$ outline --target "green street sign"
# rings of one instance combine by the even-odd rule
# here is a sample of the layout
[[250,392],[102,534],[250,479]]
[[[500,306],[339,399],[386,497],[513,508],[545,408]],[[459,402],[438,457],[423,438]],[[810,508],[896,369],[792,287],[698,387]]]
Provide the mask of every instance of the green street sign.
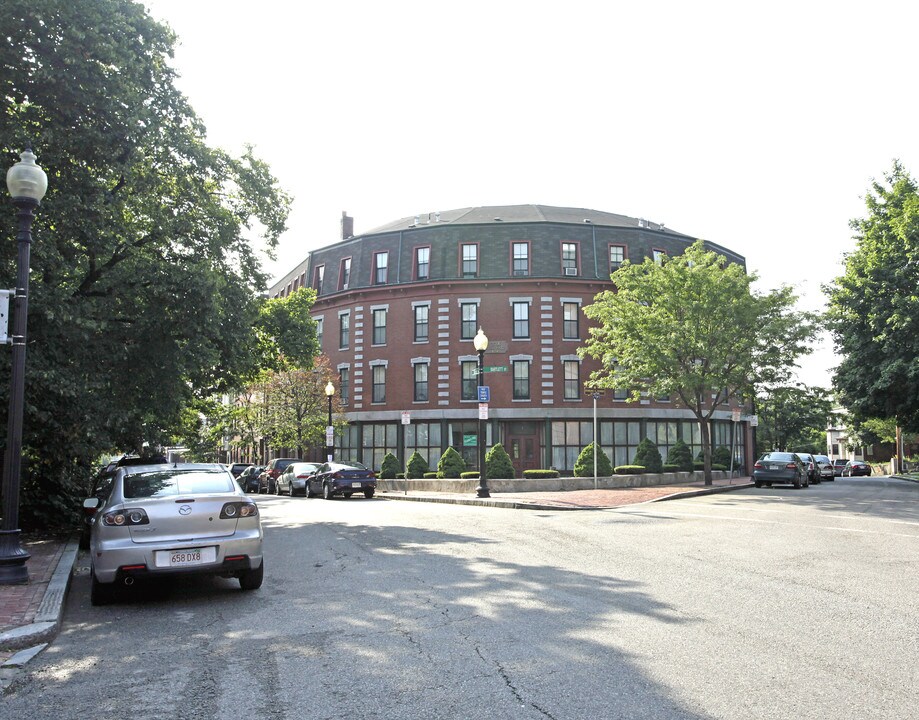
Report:
[[484,372],[506,372],[509,370],[508,366],[484,366]]

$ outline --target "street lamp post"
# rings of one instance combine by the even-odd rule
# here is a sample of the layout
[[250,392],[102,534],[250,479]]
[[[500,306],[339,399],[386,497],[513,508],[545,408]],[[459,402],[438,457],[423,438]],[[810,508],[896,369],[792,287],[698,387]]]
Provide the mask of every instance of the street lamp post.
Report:
[[329,463],[333,460],[334,441],[334,433],[332,423],[332,398],[335,393],[335,388],[330,379],[325,387],[325,391],[328,401],[328,419],[326,431],[326,458]]
[[[479,477],[480,481],[476,490],[477,498],[490,498],[487,482],[485,463],[485,422],[480,409],[478,424]],[[478,354],[478,385],[482,387],[484,375],[484,354],[488,344],[488,339],[481,327],[473,340],[474,347]]]
[[3,494],[3,517],[0,526],[0,584],[26,584],[29,580],[26,563],[30,556],[21,546],[18,524],[23,420],[25,363],[31,230],[34,213],[47,189],[47,175],[36,163],[31,147],[27,147],[18,163],[8,170],[6,178],[8,189],[18,213],[18,230],[17,283],[15,293],[15,307],[10,335],[12,347],[8,433],[4,459],[2,484]]

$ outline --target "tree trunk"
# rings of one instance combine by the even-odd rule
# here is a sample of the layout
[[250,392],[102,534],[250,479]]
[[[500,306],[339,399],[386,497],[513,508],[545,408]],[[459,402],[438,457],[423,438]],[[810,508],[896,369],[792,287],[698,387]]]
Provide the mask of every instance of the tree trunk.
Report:
[[712,471],[712,453],[711,444],[710,425],[707,418],[703,416],[697,416],[700,428],[700,435],[702,443],[703,459],[704,485],[709,486],[713,484]]

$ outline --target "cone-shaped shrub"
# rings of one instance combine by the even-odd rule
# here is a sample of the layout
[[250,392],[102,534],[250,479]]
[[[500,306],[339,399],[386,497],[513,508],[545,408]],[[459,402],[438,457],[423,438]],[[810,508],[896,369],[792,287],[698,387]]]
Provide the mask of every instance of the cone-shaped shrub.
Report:
[[[575,463],[574,470],[575,477],[593,477],[594,471],[594,455],[596,444],[592,443],[582,450]],[[602,448],[597,448],[598,452],[597,459],[597,475],[600,477],[606,477],[612,475],[612,465],[610,459],[605,453]]]
[[416,451],[410,457],[406,467],[405,477],[408,479],[420,479],[424,477],[425,473],[429,472],[429,466],[425,458]]
[[687,444],[681,440],[677,440],[671,448],[667,457],[667,465],[674,465],[681,471],[691,472],[693,469],[693,460],[691,450]]
[[395,479],[397,473],[401,472],[401,467],[399,462],[395,455],[387,452],[382,461],[379,476],[382,479]]
[[499,442],[491,448],[486,455],[485,462],[487,479],[511,479],[515,477],[514,467],[510,457]]
[[632,462],[633,465],[645,466],[647,473],[661,473],[663,464],[662,458],[658,447],[650,439],[646,438],[639,443],[635,457]]
[[444,452],[438,462],[438,472],[441,477],[449,479],[459,479],[461,475],[466,469],[466,465],[460,454],[450,445]]

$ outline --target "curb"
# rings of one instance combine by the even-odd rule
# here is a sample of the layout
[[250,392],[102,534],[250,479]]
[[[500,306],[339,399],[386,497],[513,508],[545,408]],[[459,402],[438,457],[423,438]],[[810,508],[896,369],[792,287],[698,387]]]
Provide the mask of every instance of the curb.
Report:
[[[40,604],[33,623],[0,634],[0,650],[23,650],[3,663],[0,667],[17,666],[24,664],[19,656],[27,655],[34,650],[37,645],[50,642],[59,630],[64,601],[68,590],[79,548],[78,539],[70,539],[60,558]],[[25,661],[37,654],[40,650],[31,654]]]
[[648,502],[659,502],[690,497],[714,494],[752,487],[756,485],[752,482],[742,484],[725,486],[715,486],[689,491],[683,491],[664,496],[647,501]]

